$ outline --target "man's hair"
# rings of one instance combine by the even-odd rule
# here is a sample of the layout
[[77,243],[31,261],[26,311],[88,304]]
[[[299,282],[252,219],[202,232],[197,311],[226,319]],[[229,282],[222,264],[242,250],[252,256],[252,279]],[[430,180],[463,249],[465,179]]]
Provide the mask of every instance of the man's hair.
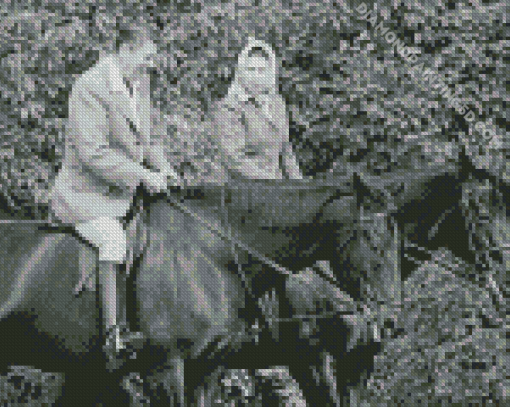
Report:
[[123,45],[134,45],[139,44],[146,40],[154,40],[154,36],[152,30],[148,26],[142,25],[137,25],[129,27],[121,27],[118,32],[115,44],[116,53],[120,50]]

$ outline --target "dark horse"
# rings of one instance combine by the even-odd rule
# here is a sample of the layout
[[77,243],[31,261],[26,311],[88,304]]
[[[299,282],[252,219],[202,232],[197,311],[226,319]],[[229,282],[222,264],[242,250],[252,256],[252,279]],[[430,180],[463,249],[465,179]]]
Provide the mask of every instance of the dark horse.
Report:
[[[253,303],[274,287],[285,298],[285,280],[287,275],[313,265],[315,261],[324,259],[337,263],[340,247],[351,239],[353,220],[359,216],[352,180],[345,180],[336,185],[313,182],[288,182],[244,180],[223,186],[192,188],[151,204],[148,213],[148,242],[137,275],[138,312],[141,329],[156,343],[167,349],[174,371],[182,359],[190,359],[185,382],[190,390],[201,381],[204,369],[221,364],[232,366],[265,368],[278,363],[291,366],[291,373],[298,377],[306,397],[319,405],[333,405],[335,396],[330,390],[337,384],[323,382],[316,386],[310,365],[323,365],[318,349],[311,349],[305,340],[299,341],[296,326],[283,328],[281,334],[284,339],[275,342],[263,337],[258,347],[254,345],[255,339],[249,333],[253,322],[259,315]],[[330,336],[338,354],[347,336],[338,315],[328,320],[335,328]],[[297,304],[282,301],[277,312],[280,317],[292,318]],[[355,287],[354,278],[346,271],[345,286]],[[192,375],[200,369],[200,375]]]
[[[216,363],[224,363],[241,349],[250,349],[251,361],[261,368],[278,364],[293,365],[294,373],[309,400],[317,405],[335,405],[336,384],[324,378],[318,383],[309,365],[323,366],[322,348],[310,345],[310,341],[299,341],[296,327],[283,327],[280,337],[287,338],[289,346],[278,344],[261,334],[257,340],[274,346],[271,355],[261,346],[257,348],[252,324],[265,318],[257,309],[257,298],[274,287],[285,297],[285,279],[291,274],[313,265],[318,260],[329,260],[336,276],[323,276],[334,284],[339,284],[355,299],[361,299],[360,281],[367,277],[380,279],[392,265],[385,264],[379,250],[387,245],[387,238],[376,241],[360,236],[356,224],[360,214],[353,178],[339,178],[336,182],[327,184],[311,181],[266,181],[244,180],[220,186],[191,187],[147,203],[142,230],[147,234],[135,265],[133,284],[138,324],[150,342],[152,350],[161,350],[161,358],[140,354],[137,363],[152,359],[151,371],[160,371],[165,397],[176,398],[177,405],[184,404],[184,360],[189,361],[186,376],[189,400],[193,400],[192,390]],[[70,233],[22,232],[18,239],[12,230],[5,244],[13,246],[14,254],[3,263],[2,275],[0,320],[15,312],[19,315],[32,316],[37,330],[54,339],[55,349],[83,363],[86,354],[98,349],[99,317],[95,293],[87,292],[79,298],[73,298],[73,287],[78,278],[78,256],[83,244]],[[337,356],[343,355],[347,333],[340,317],[327,319],[322,344]],[[300,305],[284,299],[279,306],[278,314],[291,320]],[[370,275],[377,269],[380,276]],[[23,247],[15,245],[23,239]]]

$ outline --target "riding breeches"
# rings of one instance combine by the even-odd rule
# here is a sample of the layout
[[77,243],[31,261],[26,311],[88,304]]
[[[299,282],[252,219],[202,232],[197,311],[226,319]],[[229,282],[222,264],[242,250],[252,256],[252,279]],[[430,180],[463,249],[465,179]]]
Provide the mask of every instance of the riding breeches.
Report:
[[109,261],[117,263],[122,263],[125,261],[127,252],[127,234],[120,220],[116,218],[102,217],[90,221],[80,222],[74,226],[81,237],[99,249],[99,261]]

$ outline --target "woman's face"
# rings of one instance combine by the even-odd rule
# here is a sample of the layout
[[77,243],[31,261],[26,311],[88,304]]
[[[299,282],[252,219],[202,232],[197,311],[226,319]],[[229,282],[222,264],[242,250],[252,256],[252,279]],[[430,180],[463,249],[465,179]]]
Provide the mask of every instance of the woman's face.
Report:
[[274,74],[272,71],[269,60],[262,56],[257,55],[249,57],[245,65],[240,67],[238,72],[239,76],[239,81],[247,93],[255,96],[266,93],[272,90],[271,87],[274,86]]

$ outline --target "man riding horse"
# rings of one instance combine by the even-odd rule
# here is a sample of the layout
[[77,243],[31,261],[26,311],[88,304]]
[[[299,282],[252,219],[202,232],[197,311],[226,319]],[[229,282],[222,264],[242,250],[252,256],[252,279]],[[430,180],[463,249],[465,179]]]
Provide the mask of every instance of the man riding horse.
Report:
[[[116,53],[104,57],[75,83],[70,101],[65,157],[51,193],[51,205],[54,213],[62,222],[73,225],[83,239],[99,250],[99,280],[106,335],[105,350],[108,356],[108,369],[118,368],[126,354],[125,350],[142,336],[128,331],[124,313],[116,307],[125,308],[125,304],[117,304],[117,292],[122,290],[118,283],[117,269],[125,260],[127,251],[126,234],[122,221],[130,209],[136,187],[142,182],[151,193],[161,192],[177,181],[177,175],[164,156],[163,149],[152,144],[150,132],[150,108],[148,76],[139,72],[149,66],[156,47],[144,28],[136,28],[120,33]],[[276,90],[276,64],[273,50],[266,43],[252,39],[239,58],[239,68],[229,95],[212,109],[212,135],[220,153],[219,159],[230,172],[248,178],[268,179],[281,178],[301,179],[301,174],[288,137],[289,128],[284,101]],[[341,205],[331,204],[319,214],[325,219],[352,216],[352,212],[344,213]],[[77,288],[87,284],[84,275]],[[358,251],[363,251],[364,244],[360,242]],[[363,263],[364,255],[355,260]]]
[[[150,130],[150,106],[149,90],[150,78],[146,70],[153,65],[157,49],[148,27],[136,25],[119,32],[115,52],[103,57],[74,84],[69,103],[69,118],[66,128],[65,156],[51,192],[51,207],[56,217],[64,223],[73,225],[80,236],[99,250],[99,281],[103,312],[103,322],[106,334],[105,352],[107,353],[109,369],[115,369],[122,363],[121,359],[135,340],[141,339],[141,334],[129,332],[123,310],[126,305],[118,303],[117,292],[122,289],[118,284],[126,281],[116,277],[120,266],[126,260],[127,240],[123,219],[130,209],[137,186],[142,183],[151,194],[161,192],[178,179],[176,174],[163,156],[163,150],[151,141]],[[93,284],[83,274],[77,291]]]

